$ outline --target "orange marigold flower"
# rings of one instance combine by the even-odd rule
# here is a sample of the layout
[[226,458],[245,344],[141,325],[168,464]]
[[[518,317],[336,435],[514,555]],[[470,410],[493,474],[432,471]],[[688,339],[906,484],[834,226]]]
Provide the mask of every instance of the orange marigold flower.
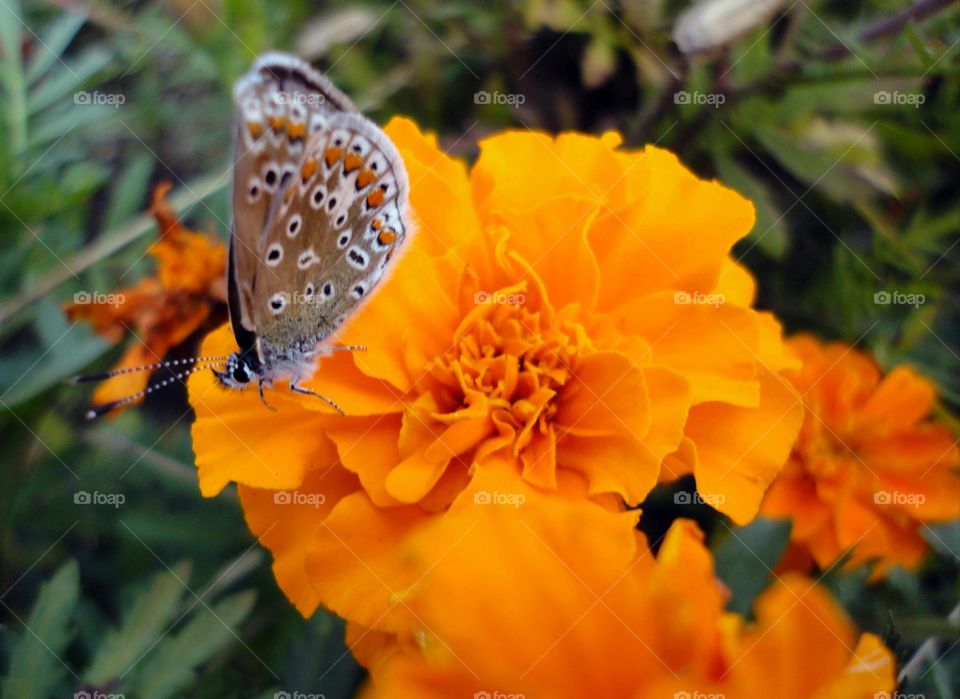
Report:
[[[555,491],[567,473],[583,476],[587,496],[638,504],[658,481],[692,471],[702,491],[721,495],[722,509],[739,523],[754,517],[763,493],[785,461],[803,414],[792,387],[777,373],[789,363],[782,350],[779,326],[772,316],[752,309],[753,279],[729,258],[731,245],[750,231],[754,217],[751,203],[718,183],[699,180],[670,153],[650,146],[640,151],[619,150],[620,138],[509,132],[485,140],[473,171],[443,153],[407,119],[394,119],[385,129],[402,154],[410,176],[412,206],[419,231],[390,278],[339,335],[339,342],[366,345],[368,351],[330,355],[305,386],[342,404],[348,417],[333,414],[321,401],[279,388],[270,393],[277,412],[266,410],[253,390],[240,394],[219,392],[209,371],[190,378],[191,400],[197,415],[192,434],[201,490],[213,496],[230,481],[239,482],[249,524],[273,551],[278,581],[300,610],[309,613],[321,599],[348,619],[375,618],[384,611],[368,599],[331,588],[313,594],[301,562],[309,549],[326,547],[342,581],[375,556],[385,540],[372,534],[381,522],[388,540],[447,508],[491,458],[506,458],[528,484]],[[327,495],[324,509],[297,510],[297,524],[288,508],[273,502],[275,492],[296,489]],[[202,353],[220,355],[235,348],[229,329],[224,327],[208,337]],[[352,478],[370,500],[332,501]],[[334,536],[352,542],[357,556],[347,555]]]
[[852,548],[851,566],[877,558],[876,576],[883,575],[892,565],[916,566],[929,548],[920,533],[923,524],[960,518],[960,449],[947,428],[928,419],[937,397],[934,385],[909,367],[900,365],[885,375],[870,356],[842,343],[823,344],[806,334],[790,338],[789,347],[803,363],[801,369],[787,373],[801,394],[807,411],[804,423],[787,465],[768,492],[761,511],[767,516],[792,519],[793,556],[808,555],[822,568],[827,568]]
[[[702,696],[867,699],[895,687],[893,654],[873,634],[860,634],[825,589],[796,573],[783,578],[756,599],[754,622],[724,610],[725,589],[714,576],[713,561],[694,522],[675,521],[655,559],[641,536],[626,521],[637,513],[613,513],[582,499],[560,498],[526,485],[506,463],[480,473],[442,519],[438,517],[392,552],[397,565],[413,561],[420,572],[397,597],[396,606],[407,611],[413,621],[408,633],[389,634],[352,624],[348,628],[348,644],[372,673],[367,699],[495,695],[562,698]],[[480,504],[493,491],[523,497],[520,506]]]
[[[91,323],[96,331],[113,342],[118,342],[128,333],[134,334],[138,340],[129,346],[114,369],[121,369],[156,363],[204,325],[218,307],[224,309],[226,247],[214,237],[188,230],[180,223],[166,198],[170,183],[156,186],[150,210],[156,219],[160,233],[159,239],[149,247],[148,252],[157,262],[157,276],[146,278],[133,287],[118,290],[103,301],[93,296],[90,303],[67,303],[63,309],[71,321],[85,320]],[[132,395],[145,388],[149,378],[149,372],[135,372],[116,376],[102,383],[94,394],[93,404],[104,404]]]

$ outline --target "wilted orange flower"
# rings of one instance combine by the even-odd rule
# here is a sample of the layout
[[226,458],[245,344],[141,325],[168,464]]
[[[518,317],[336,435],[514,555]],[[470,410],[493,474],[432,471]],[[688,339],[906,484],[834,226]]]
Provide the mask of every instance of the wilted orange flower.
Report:
[[850,566],[878,558],[877,576],[893,565],[916,566],[928,549],[920,531],[923,524],[960,518],[960,454],[955,440],[946,427],[928,419],[937,399],[934,384],[905,365],[883,374],[871,356],[841,343],[822,344],[814,338],[803,334],[789,339],[789,347],[803,363],[802,369],[787,374],[802,395],[807,415],[787,465],[768,492],[761,509],[766,516],[792,519],[792,542],[800,553],[807,553],[822,568],[828,567],[851,548]]
[[[482,142],[480,158],[470,174],[406,119],[395,119],[385,130],[401,152],[410,176],[412,206],[419,231],[393,273],[337,340],[369,349],[326,357],[307,387],[342,404],[347,418],[334,414],[320,401],[279,388],[270,393],[278,411],[267,411],[253,390],[242,394],[219,392],[209,371],[190,378],[191,400],[197,415],[192,434],[202,492],[213,496],[229,482],[238,482],[249,525],[273,552],[278,582],[302,612],[309,613],[320,600],[348,619],[372,621],[384,612],[382,601],[357,592],[351,581],[395,539],[445,509],[492,458],[507,459],[528,484],[554,491],[565,472],[583,476],[589,496],[637,505],[657,482],[692,470],[702,491],[717,494],[722,509],[739,523],[754,517],[764,490],[784,463],[803,414],[791,386],[776,373],[787,364],[776,320],[752,309],[753,280],[729,258],[730,247],[753,226],[751,203],[719,184],[699,180],[666,151],[651,147],[638,151],[619,150],[620,138],[508,132]],[[302,567],[308,550],[327,554],[322,591],[313,588]],[[202,353],[220,355],[235,348],[228,328],[210,335]],[[311,493],[319,507],[275,504],[278,490]],[[370,497],[338,500],[351,489]]]
[[[172,348],[183,342],[201,327],[218,306],[223,307],[226,299],[225,282],[226,247],[214,237],[188,230],[180,223],[165,197],[171,184],[165,183],[155,188],[151,209],[160,230],[160,237],[147,251],[157,262],[157,276],[144,279],[134,286],[116,291],[103,298],[91,295],[88,303],[70,303],[65,305],[65,313],[71,321],[85,320],[91,323],[96,331],[113,342],[118,342],[131,332],[137,336],[114,368],[119,369],[157,363]],[[136,393],[146,387],[150,372],[136,372],[116,376],[103,382],[94,394],[93,404],[105,404]]]
[[[860,634],[823,587],[795,573],[779,580],[755,601],[755,622],[724,610],[726,590],[714,575],[712,559],[694,522],[677,519],[654,559],[641,535],[632,528],[637,513],[612,513],[582,498],[564,498],[532,488],[518,478],[509,463],[499,463],[479,473],[442,519],[438,517],[392,552],[398,567],[406,565],[421,571],[396,602],[413,618],[409,633],[387,634],[355,625],[348,626],[348,642],[372,674],[367,699],[489,696],[564,697],[685,697],[867,699],[895,687],[893,654],[872,634]],[[515,505],[482,504],[491,492],[515,494]]]

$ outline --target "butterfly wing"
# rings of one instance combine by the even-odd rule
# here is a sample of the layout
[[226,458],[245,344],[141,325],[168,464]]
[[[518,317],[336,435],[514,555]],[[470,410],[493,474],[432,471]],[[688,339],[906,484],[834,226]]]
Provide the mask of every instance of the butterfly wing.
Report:
[[339,113],[328,117],[326,126],[312,135],[298,170],[283,195],[267,228],[264,249],[255,278],[252,316],[262,343],[282,355],[284,348],[298,347],[308,351],[338,330],[345,320],[372,294],[383,277],[390,262],[411,231],[408,212],[409,190],[407,173],[396,147],[375,124],[359,114]]
[[336,113],[357,111],[350,100],[327,80],[303,61],[287,54],[269,53],[258,59],[249,72],[237,82],[233,93],[238,111],[232,189],[233,218],[228,279],[231,320],[236,338],[242,349],[248,349],[256,337],[257,327],[251,311],[254,279],[263,250],[267,224],[285,181],[297,170],[310,136],[323,129],[328,118]]

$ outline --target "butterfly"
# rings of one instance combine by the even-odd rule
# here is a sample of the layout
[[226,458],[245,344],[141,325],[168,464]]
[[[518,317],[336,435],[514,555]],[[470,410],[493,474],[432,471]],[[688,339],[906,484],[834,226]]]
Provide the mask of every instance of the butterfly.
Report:
[[91,409],[87,414],[92,419],[208,366],[222,387],[242,390],[255,381],[265,405],[264,388],[288,377],[291,391],[317,396],[342,413],[334,401],[299,385],[314,374],[318,357],[337,351],[363,349],[332,345],[337,332],[375,291],[412,232],[409,210],[409,179],[400,153],[381,129],[356,109],[350,99],[307,63],[291,55],[273,52],[261,56],[233,88],[237,112],[231,193],[232,221],[227,268],[228,302],[231,326],[239,349],[226,357],[194,358],[78,377],[80,381],[98,380],[125,372],[190,365],[174,376],[129,397]]

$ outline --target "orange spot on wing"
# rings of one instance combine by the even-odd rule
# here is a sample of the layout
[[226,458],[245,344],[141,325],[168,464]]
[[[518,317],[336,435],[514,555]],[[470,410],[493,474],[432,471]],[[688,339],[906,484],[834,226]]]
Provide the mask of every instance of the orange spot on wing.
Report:
[[344,160],[344,169],[345,173],[349,173],[358,168],[363,164],[362,158],[358,155],[354,153],[349,153]]
[[331,147],[326,150],[324,156],[325,161],[328,166],[332,166],[339,158],[342,152],[340,148]]
[[270,126],[273,131],[278,133],[284,130],[286,119],[281,116],[269,116]]
[[383,204],[384,198],[384,194],[382,190],[378,189],[369,194],[366,201],[368,207],[377,207]]
[[317,161],[313,159],[305,161],[301,169],[301,179],[305,182],[311,178],[315,172],[317,168]]
[[287,135],[292,140],[302,139],[306,132],[306,124],[302,122],[297,123],[290,121],[287,125]]
[[356,187],[359,190],[364,188],[376,180],[376,175],[369,169],[364,168],[357,176]]
[[385,229],[379,233],[378,237],[378,241],[380,245],[386,245],[391,244],[395,242],[397,238],[396,232],[391,229]]
[[251,121],[246,124],[249,132],[254,139],[258,139],[263,133],[263,125],[259,122]]
[[383,221],[379,218],[377,218],[373,220],[372,224],[371,224],[374,230],[379,230],[383,225]]

